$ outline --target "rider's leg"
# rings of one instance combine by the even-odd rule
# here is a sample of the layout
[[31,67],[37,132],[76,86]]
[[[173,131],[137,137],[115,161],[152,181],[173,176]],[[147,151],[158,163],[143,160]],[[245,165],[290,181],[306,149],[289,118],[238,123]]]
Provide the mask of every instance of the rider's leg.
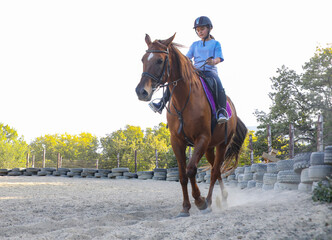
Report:
[[210,78],[211,81],[211,78],[215,79],[216,85],[216,89],[213,89],[214,94],[216,103],[216,108],[217,122],[220,124],[225,122],[229,120],[228,119],[226,108],[226,95],[224,89],[220,80],[219,76],[213,72],[209,71],[205,71],[204,74],[206,76]]
[[155,112],[157,112],[161,114],[162,112],[162,111],[166,105],[166,104],[169,100],[170,96],[170,92],[168,87],[166,87],[166,89],[164,93],[162,98],[161,99],[158,103],[150,102],[149,105],[151,109]]

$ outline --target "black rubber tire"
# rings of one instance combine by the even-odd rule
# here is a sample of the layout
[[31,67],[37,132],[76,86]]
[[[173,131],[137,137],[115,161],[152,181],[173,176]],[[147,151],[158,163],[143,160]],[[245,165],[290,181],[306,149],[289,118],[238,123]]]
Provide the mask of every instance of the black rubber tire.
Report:
[[263,173],[267,172],[267,164],[261,163],[260,162],[257,166],[257,171],[255,172],[259,173]]
[[274,188],[274,184],[263,184],[262,187],[262,189],[266,191],[273,190]]
[[324,152],[313,152],[311,155],[310,160],[310,164],[311,166],[316,165],[324,165],[324,154],[325,156]]
[[316,181],[325,180],[328,175],[329,177],[332,173],[332,165],[314,165],[309,167],[309,171],[308,176],[309,174],[309,179],[312,181]]
[[254,180],[250,180],[249,182],[248,180],[247,187],[248,188],[255,188],[256,186],[256,181]]
[[9,171],[7,175],[10,176],[20,176],[23,174],[19,171],[10,171],[10,173]]
[[306,168],[302,170],[301,173],[301,183],[309,184],[313,184],[311,183],[314,181],[310,180],[309,175],[309,168]]
[[301,182],[298,186],[298,190],[302,192],[311,192],[312,190],[312,183],[303,183]]
[[112,173],[120,173],[129,172],[129,168],[113,168],[112,171]]
[[265,173],[263,179],[263,183],[267,185],[274,185],[277,181],[277,174],[275,173]]
[[47,171],[40,171],[36,174],[39,176],[46,176],[48,174]]
[[254,172],[253,179],[254,180],[257,182],[259,182],[263,183],[263,179],[264,173],[258,172],[256,172],[255,174]]
[[332,145],[330,146],[326,146],[325,149],[324,154],[325,152],[324,160],[324,164],[332,164]]
[[281,171],[289,170],[293,170],[294,162],[294,160],[292,159],[288,159],[290,160],[279,160],[277,163],[277,168],[278,172]]
[[292,170],[283,170],[285,171],[280,171],[277,176],[277,182],[282,183],[288,183],[299,184],[301,180],[300,178],[300,174],[297,173]]
[[253,173],[249,172],[245,173],[244,174],[243,180],[245,181],[248,181],[253,180]]
[[235,175],[237,173],[242,174],[240,173],[244,173],[245,167],[237,167],[235,171]]
[[244,169],[244,173],[251,173],[251,166],[246,166]]
[[0,173],[6,173],[7,174],[9,170],[7,169],[0,169]]
[[259,164],[252,164],[251,167],[251,172],[253,173],[257,172],[257,165]]
[[278,173],[277,163],[267,163],[267,173]]

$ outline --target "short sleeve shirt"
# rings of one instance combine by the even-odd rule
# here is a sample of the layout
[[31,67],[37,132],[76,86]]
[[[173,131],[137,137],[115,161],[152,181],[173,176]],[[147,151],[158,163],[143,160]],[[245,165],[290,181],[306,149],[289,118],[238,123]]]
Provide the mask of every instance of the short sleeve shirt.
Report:
[[224,61],[221,46],[219,42],[213,39],[212,39],[208,41],[205,41],[205,46],[203,46],[203,41],[201,40],[194,42],[191,46],[186,56],[190,59],[194,58],[194,66],[198,69],[202,71],[211,71],[215,73],[216,74],[218,74],[216,66],[207,65],[207,64],[203,67],[201,69],[201,67],[207,59],[211,57],[215,58],[219,57],[221,60],[221,62]]

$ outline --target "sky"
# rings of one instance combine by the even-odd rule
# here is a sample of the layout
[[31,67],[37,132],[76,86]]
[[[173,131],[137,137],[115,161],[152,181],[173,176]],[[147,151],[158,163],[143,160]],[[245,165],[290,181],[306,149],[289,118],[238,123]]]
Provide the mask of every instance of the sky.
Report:
[[[98,137],[103,137],[128,125],[139,126],[144,130],[156,126],[161,122],[166,122],[166,111],[161,114],[151,112],[147,102],[138,101],[135,90],[142,74],[142,64],[141,59],[147,48],[144,38],[146,33],[153,39],[166,39],[176,33],[175,42],[187,46],[180,51],[186,54],[192,42],[199,40],[193,29],[194,20],[200,16],[209,16],[214,27],[211,33],[221,44],[225,61],[218,65],[218,72],[227,95],[231,98],[235,105],[239,116],[247,126],[258,126],[254,113],[256,109],[268,112],[272,103],[268,96],[271,91],[271,77],[277,76],[276,71],[283,65],[301,74],[302,67],[314,54],[317,46],[325,47],[327,43],[332,43],[332,1],[328,0],[254,0],[250,1],[242,0],[177,1],[133,0],[116,1],[102,0],[14,0],[8,1],[0,0],[0,122],[11,126],[29,143],[36,138],[48,134],[79,134],[86,131]],[[161,96],[161,90],[155,94],[155,99]]]

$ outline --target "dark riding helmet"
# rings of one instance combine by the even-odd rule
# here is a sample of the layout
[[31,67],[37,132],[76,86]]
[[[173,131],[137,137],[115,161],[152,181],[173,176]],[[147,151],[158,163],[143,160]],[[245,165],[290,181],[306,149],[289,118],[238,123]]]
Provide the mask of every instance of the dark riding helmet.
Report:
[[208,17],[204,16],[200,16],[202,17],[199,17],[195,20],[194,25],[194,27],[192,28],[196,29],[198,27],[204,26],[208,26],[211,30],[213,27],[211,20]]

